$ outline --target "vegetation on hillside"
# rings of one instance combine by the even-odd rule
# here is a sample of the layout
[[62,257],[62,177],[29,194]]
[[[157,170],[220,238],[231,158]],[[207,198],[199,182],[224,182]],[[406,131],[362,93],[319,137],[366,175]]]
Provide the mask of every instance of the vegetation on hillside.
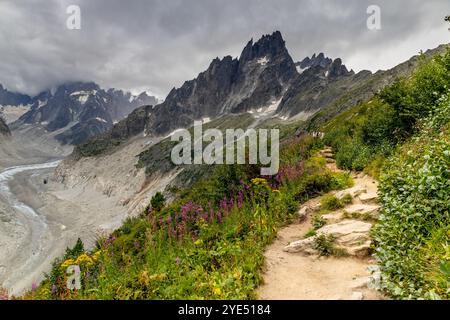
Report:
[[383,210],[375,234],[377,245],[377,256],[382,266],[385,277],[385,288],[394,298],[450,298],[450,151],[450,100],[448,96],[432,111],[432,115],[421,124],[419,133],[404,145],[387,163],[381,176],[381,201]]
[[324,142],[333,146],[336,156],[337,163],[340,167],[357,170],[364,170],[380,177],[381,203],[382,207],[380,219],[374,234],[377,248],[376,254],[383,273],[383,287],[389,295],[395,298],[450,298],[450,257],[449,253],[450,227],[449,211],[450,205],[450,131],[450,102],[449,98],[450,80],[450,50],[445,54],[436,56],[431,60],[421,57],[419,66],[410,78],[401,78],[383,90],[374,99],[350,109],[322,127],[326,133]]
[[[111,234],[100,237],[94,250],[87,252],[79,244],[54,263],[52,270],[41,285],[27,294],[24,298],[61,299],[241,299],[255,298],[254,291],[259,284],[264,249],[274,238],[279,227],[291,220],[300,203],[331,190],[350,186],[351,180],[347,174],[329,172],[323,158],[316,157],[315,152],[324,144],[331,145],[341,168],[366,171],[379,177],[382,207],[379,221],[374,231],[376,257],[381,268],[383,290],[393,298],[410,298],[449,299],[450,261],[450,212],[450,50],[444,55],[428,59],[422,57],[415,73],[407,78],[401,78],[374,97],[337,116],[321,128],[326,133],[323,141],[306,136],[284,140],[282,144],[280,170],[275,177],[261,177],[257,166],[220,166],[188,189],[180,190],[175,201],[167,205],[159,194],[140,217],[128,219],[121,228]],[[70,292],[65,285],[66,278],[65,268],[74,261],[82,267],[82,290]],[[330,239],[320,239],[316,244],[324,255],[331,253]],[[322,203],[328,208],[339,208],[343,204],[332,197],[325,197]],[[150,162],[141,157],[141,164],[146,167]]]
[[[319,194],[349,186],[352,180],[345,174],[329,172],[322,158],[312,157],[318,142],[310,137],[300,137],[284,143],[282,150],[281,169],[276,177],[259,177],[259,167],[242,165],[217,167],[211,177],[199,182],[190,189],[180,193],[179,199],[162,208],[163,199],[160,195],[156,196],[147,210],[139,217],[128,219],[123,226],[112,234],[100,237],[95,250],[78,252],[76,257],[72,254],[75,250],[69,250],[65,257],[56,261],[51,272],[40,286],[27,294],[24,298],[45,299],[241,299],[255,298],[254,291],[259,284],[265,246],[273,240],[279,227],[291,220],[300,203]],[[75,262],[81,266],[82,290],[71,291],[66,288],[66,266]]]

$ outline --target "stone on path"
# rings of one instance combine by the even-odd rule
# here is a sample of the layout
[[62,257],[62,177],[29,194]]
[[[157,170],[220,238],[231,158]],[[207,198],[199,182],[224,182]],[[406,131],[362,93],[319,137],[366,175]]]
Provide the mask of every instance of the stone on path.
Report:
[[349,206],[344,209],[345,211],[346,212],[352,216],[359,215],[367,216],[374,219],[377,219],[380,207],[381,206],[377,205],[359,204],[355,204]]
[[312,209],[307,205],[303,205],[298,212],[299,221],[301,222],[305,220],[306,220],[308,213],[312,211]]
[[339,238],[353,234],[368,234],[372,226],[370,223],[368,223],[356,220],[345,220],[335,224],[326,225],[318,230],[318,233],[332,234],[335,238],[339,239]]
[[312,247],[314,243],[315,237],[311,237],[309,238],[300,240],[292,242],[283,249],[283,251],[291,253],[297,253],[302,252],[306,254],[314,254],[315,252]]
[[358,197],[361,201],[361,202],[365,203],[374,201],[378,199],[378,194],[375,192],[366,192],[368,193],[363,193],[358,196]]
[[363,300],[364,298],[363,293],[361,292],[353,292],[351,298],[351,300]]
[[325,226],[317,230],[317,235],[309,238],[292,242],[283,249],[285,252],[294,253],[313,254],[317,252],[313,248],[315,240],[319,234],[332,235],[337,246],[352,256],[363,257],[368,255],[371,243],[369,232],[372,226],[370,223],[354,220],[346,220]]

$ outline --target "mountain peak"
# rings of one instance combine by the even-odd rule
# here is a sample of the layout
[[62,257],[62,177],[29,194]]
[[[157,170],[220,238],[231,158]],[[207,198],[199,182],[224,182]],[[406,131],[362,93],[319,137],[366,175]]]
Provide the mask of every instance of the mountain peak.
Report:
[[330,58],[326,57],[324,53],[320,52],[319,54],[314,53],[311,58],[309,57],[304,58],[301,62],[296,63],[296,65],[302,69],[305,69],[318,66],[325,68],[329,66],[334,61]]
[[341,59],[339,58],[338,58],[334,60],[330,66],[329,71],[329,76],[333,78],[341,76],[345,76],[349,75],[354,74],[353,69],[352,71],[348,71],[348,70],[344,64],[343,64]]
[[243,61],[243,62],[252,60],[256,58],[261,58],[267,56],[271,57],[275,57],[281,54],[288,54],[287,50],[285,46],[285,42],[282,36],[280,31],[276,31],[271,34],[263,35],[257,42],[253,43],[253,39],[250,40],[245,47],[238,61]]

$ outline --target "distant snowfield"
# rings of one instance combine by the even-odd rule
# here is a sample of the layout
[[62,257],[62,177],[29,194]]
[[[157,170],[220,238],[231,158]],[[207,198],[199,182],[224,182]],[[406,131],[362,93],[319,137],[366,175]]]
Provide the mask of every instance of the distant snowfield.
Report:
[[94,90],[90,91],[79,91],[71,93],[70,96],[77,97],[78,101],[83,105],[87,102],[90,96],[95,96],[97,92],[97,90]]
[[308,69],[309,69],[309,67],[303,68],[302,68],[299,66],[296,67],[298,73],[301,74]]
[[265,117],[273,115],[276,111],[282,100],[282,96],[280,99],[276,100],[275,99],[271,101],[271,103],[267,106],[256,109],[250,110],[248,113],[252,114],[255,118]]

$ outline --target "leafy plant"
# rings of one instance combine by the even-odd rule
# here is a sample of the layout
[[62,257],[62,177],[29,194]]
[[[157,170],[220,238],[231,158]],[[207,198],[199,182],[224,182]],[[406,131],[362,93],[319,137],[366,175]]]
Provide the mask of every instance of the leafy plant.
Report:
[[151,199],[150,204],[151,202],[151,207],[155,212],[159,212],[165,205],[165,201],[166,201],[164,196],[161,192],[157,192]]
[[434,292],[427,297],[435,296],[448,297],[447,282],[439,267],[449,243],[448,235],[450,222],[450,173],[448,169],[450,165],[450,136],[449,125],[441,122],[442,111],[447,114],[443,119],[448,119],[448,114],[450,104],[448,99],[442,99],[440,104],[428,119],[424,120],[421,130],[411,141],[403,146],[396,155],[391,158],[382,172],[380,188],[382,209],[379,223],[375,230],[375,237],[377,244],[377,257],[384,273],[386,290],[396,298],[413,298],[426,297],[428,293]]
[[322,197],[320,202],[321,204],[321,209],[328,210],[336,210],[341,208],[345,206],[344,205],[336,196],[332,195],[326,195]]
[[304,236],[304,239],[312,237],[316,235],[316,231],[313,227],[311,230],[310,228]]
[[314,238],[313,249],[314,249],[322,256],[328,256],[333,255],[335,247],[334,243],[335,239],[332,235],[320,234]]
[[326,222],[322,217],[320,214],[314,214],[312,218],[312,225],[315,230],[319,229],[325,225],[326,223]]

